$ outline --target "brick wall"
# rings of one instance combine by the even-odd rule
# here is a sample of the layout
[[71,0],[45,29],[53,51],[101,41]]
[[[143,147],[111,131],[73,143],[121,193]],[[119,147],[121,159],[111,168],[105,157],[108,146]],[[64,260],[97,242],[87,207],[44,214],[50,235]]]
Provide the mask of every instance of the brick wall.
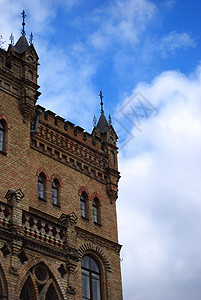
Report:
[[[117,157],[117,149],[115,144],[108,143],[105,151],[102,146],[102,138],[85,132],[81,127],[77,127],[52,113],[43,109],[37,133],[30,134],[30,129],[34,127],[35,122],[33,111],[25,108],[30,107],[26,99],[22,109],[21,101],[23,72],[16,73],[6,67],[6,51],[0,50],[0,114],[6,125],[4,145],[4,152],[0,152],[0,199],[1,203],[0,224],[0,270],[1,276],[0,295],[1,299],[19,299],[22,288],[27,279],[33,291],[37,291],[37,284],[34,266],[39,265],[45,268],[47,273],[51,280],[46,282],[44,286],[48,290],[48,284],[52,284],[53,288],[57,293],[59,299],[82,299],[81,260],[84,254],[92,255],[98,262],[101,272],[101,281],[102,299],[110,299],[115,300],[122,299],[121,279],[119,253],[121,248],[118,244],[118,240],[115,202],[119,177],[117,161],[115,165],[110,159],[110,149]],[[55,225],[64,228],[65,236],[63,237],[64,246],[59,246],[53,242],[53,234],[51,230]],[[46,176],[46,194],[43,200],[38,198],[38,176],[42,171]],[[59,182],[59,202],[57,206],[52,204],[52,182],[56,177]],[[81,217],[80,204],[80,196],[83,190],[87,193],[87,218]],[[100,200],[98,225],[93,219],[93,208],[92,203],[95,196]],[[16,191],[21,189],[25,197],[19,197],[17,192],[6,198],[15,197],[12,201],[4,198],[8,190]],[[77,222],[69,221],[69,215],[73,212],[77,217]],[[39,88],[28,82],[26,88],[32,91]],[[66,219],[66,223],[61,225],[60,217],[63,213]],[[47,233],[37,224],[45,224]],[[28,220],[23,220],[23,216],[27,216]],[[34,111],[38,108],[34,105]],[[64,271],[60,271],[63,267]]]

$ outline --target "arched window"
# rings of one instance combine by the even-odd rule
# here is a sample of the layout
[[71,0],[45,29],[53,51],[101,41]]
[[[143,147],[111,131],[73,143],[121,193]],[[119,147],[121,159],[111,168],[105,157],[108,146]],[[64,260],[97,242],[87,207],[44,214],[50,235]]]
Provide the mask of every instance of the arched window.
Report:
[[95,223],[100,223],[100,211],[99,206],[100,208],[100,203],[98,199],[99,198],[94,198],[93,203],[93,218]]
[[5,128],[2,121],[0,121],[0,151],[2,151],[3,153],[4,149],[4,142],[5,136],[4,138],[5,132]]
[[58,205],[59,203],[59,187],[60,185],[58,179],[55,178],[52,183],[52,204],[54,205]]
[[32,298],[33,294],[33,290],[31,286],[32,283],[30,278],[29,276],[25,283],[22,289],[20,296],[20,300],[25,300],[30,299],[30,300],[34,298]]
[[45,200],[46,196],[46,177],[44,173],[42,171],[38,177],[38,198]]
[[83,192],[80,197],[80,202],[81,216],[85,218],[87,217],[87,202],[88,198],[86,193],[84,192]]
[[85,300],[101,300],[101,296],[100,279],[100,270],[98,265],[95,259],[90,256],[87,255],[83,257],[82,262],[82,299]]

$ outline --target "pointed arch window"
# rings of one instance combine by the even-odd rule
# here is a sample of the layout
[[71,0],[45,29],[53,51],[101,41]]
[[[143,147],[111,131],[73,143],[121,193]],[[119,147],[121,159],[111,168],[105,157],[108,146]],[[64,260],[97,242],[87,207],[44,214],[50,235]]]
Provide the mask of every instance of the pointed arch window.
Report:
[[62,294],[56,283],[56,281],[53,275],[43,263],[42,263],[33,267],[29,270],[29,274],[30,274],[27,279],[22,288],[20,295],[20,300],[34,300],[32,299],[56,300],[63,299]]
[[82,300],[101,300],[101,292],[100,269],[98,265],[98,264],[94,258],[88,255],[87,255],[83,257],[82,262]]
[[83,192],[80,197],[80,204],[81,216],[85,218],[89,217],[88,216],[87,209],[87,202],[88,198],[86,193],[84,192]]
[[100,223],[100,203],[98,198],[96,198],[98,197],[94,198],[93,203],[93,218],[95,223]]
[[31,285],[32,283],[30,278],[29,276],[25,283],[22,289],[20,296],[20,300],[34,299],[32,298],[33,294],[33,290]]
[[0,121],[0,151],[4,152],[2,151],[4,151],[4,147],[5,133],[5,127],[2,121]]
[[60,185],[58,179],[55,178],[52,183],[52,204],[58,206],[59,204],[59,189]]
[[38,177],[38,198],[44,200],[45,200],[46,196],[46,177],[44,173],[42,171]]

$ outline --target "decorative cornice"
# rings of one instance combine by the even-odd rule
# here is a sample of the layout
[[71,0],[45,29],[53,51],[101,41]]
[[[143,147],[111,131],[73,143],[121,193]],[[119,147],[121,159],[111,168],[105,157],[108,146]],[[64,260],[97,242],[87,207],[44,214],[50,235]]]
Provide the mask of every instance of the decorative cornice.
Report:
[[77,235],[83,238],[84,238],[85,241],[90,241],[94,244],[98,245],[101,247],[105,247],[110,250],[112,250],[119,254],[122,246],[121,245],[117,243],[100,236],[96,234],[90,232],[84,229],[77,226],[76,227]]

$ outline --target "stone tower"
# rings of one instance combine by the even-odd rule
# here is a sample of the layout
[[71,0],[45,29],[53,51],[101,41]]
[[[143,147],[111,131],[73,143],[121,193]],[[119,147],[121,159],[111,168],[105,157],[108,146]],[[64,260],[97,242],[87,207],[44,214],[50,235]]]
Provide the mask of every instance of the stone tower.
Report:
[[103,109],[97,125],[93,129],[92,133],[85,132],[83,128],[75,125],[52,112],[36,104],[37,100],[40,95],[37,79],[38,55],[33,45],[28,44],[23,27],[22,35],[15,45],[10,44],[7,51],[0,48],[0,198],[0,299],[18,300],[39,299],[54,300],[61,299],[122,300],[122,292],[119,254],[121,247],[118,243],[116,212],[116,205],[119,177],[117,158],[118,150],[116,144],[117,136],[111,124],[106,120]]

